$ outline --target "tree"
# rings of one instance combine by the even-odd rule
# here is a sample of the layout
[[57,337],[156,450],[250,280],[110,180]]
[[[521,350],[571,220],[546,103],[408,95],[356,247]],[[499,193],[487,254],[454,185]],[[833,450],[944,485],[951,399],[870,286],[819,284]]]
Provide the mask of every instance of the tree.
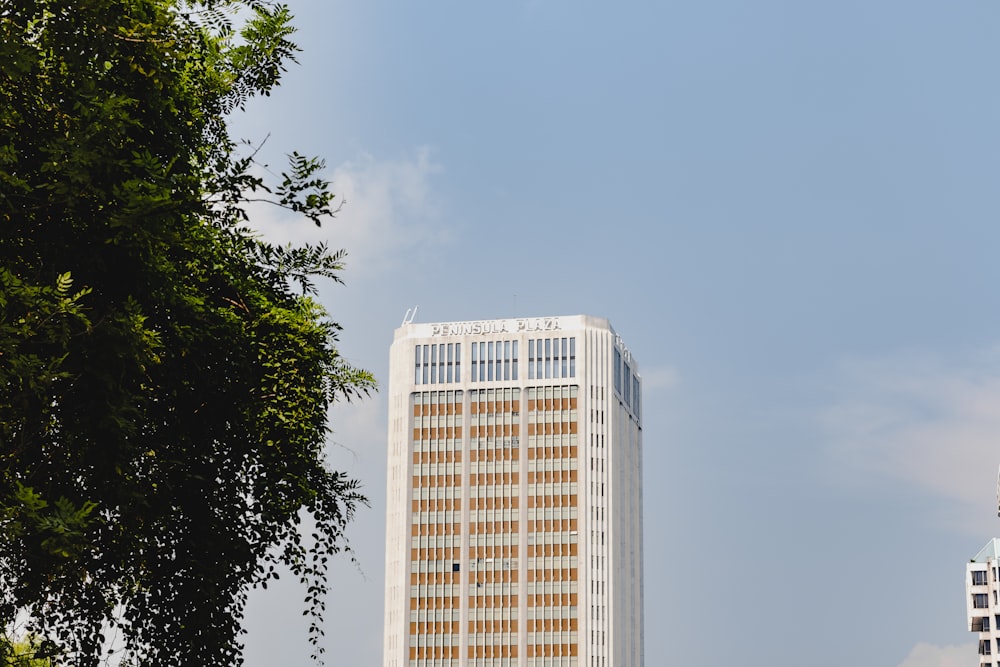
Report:
[[[142,665],[241,664],[240,625],[248,590],[275,577],[282,563],[307,584],[305,604],[317,656],[329,556],[346,548],[343,532],[361,498],[354,481],[325,467],[323,453],[331,402],[366,395],[374,386],[372,376],[347,364],[336,349],[338,327],[315,301],[315,277],[338,278],[343,256],[322,246],[280,247],[265,243],[247,228],[246,198],[266,198],[317,223],[335,212],[320,161],[292,154],[288,171],[273,185],[253,174],[253,153],[229,136],[226,118],[256,95],[269,95],[294,53],[288,8],[254,0],[5,0],[0,6],[0,627],[25,618],[27,631],[48,643],[60,663],[88,666],[100,663],[108,629],[121,636],[128,662]],[[247,17],[237,32],[234,17]]]
[[37,640],[30,637],[15,641],[6,637],[0,637],[0,665],[7,667],[52,667],[53,665],[48,652],[52,647],[42,641]]

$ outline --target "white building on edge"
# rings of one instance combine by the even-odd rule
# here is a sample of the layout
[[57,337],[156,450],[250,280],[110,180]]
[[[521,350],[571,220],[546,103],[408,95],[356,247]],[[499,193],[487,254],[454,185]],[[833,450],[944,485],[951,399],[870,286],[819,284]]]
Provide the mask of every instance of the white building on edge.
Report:
[[1000,664],[1000,605],[997,598],[1000,587],[998,576],[998,559],[1000,559],[1000,539],[992,538],[966,566],[967,614],[970,631],[977,633],[979,638],[979,647],[980,665],[990,667]]
[[643,667],[641,379],[632,355],[606,319],[586,315],[422,324],[406,322],[396,331],[390,361],[384,667]]

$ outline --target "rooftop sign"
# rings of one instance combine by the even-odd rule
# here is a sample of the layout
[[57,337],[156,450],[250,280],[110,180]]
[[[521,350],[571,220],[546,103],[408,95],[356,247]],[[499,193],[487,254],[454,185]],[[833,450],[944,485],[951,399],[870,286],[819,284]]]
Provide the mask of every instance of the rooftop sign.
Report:
[[523,318],[499,320],[487,320],[430,324],[432,336],[485,335],[512,333],[557,331],[562,329],[559,317],[540,317],[538,318]]

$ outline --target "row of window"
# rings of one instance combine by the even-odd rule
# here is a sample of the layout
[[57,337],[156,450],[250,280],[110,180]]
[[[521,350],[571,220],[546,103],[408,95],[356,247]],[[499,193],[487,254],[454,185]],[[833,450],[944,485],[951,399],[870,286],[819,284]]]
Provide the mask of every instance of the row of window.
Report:
[[529,532],[527,537],[529,545],[558,544],[574,544],[578,542],[578,531]]
[[[562,482],[560,483],[531,483],[528,490],[529,496],[576,496],[578,492],[578,482]],[[519,495],[519,484],[473,484],[468,487],[469,497],[513,497]],[[462,487],[458,485],[438,485],[436,486],[423,486],[413,489],[413,499],[418,500],[453,498],[461,497]],[[434,479],[433,476],[419,478],[429,480]]]
[[[973,604],[973,608],[981,609],[985,609],[989,607],[988,594],[986,593],[972,593]],[[998,604],[998,596],[997,591],[994,591],[994,604]]]
[[470,449],[503,449],[516,448],[520,446],[520,436],[516,435],[506,435],[494,433],[490,433],[485,429],[481,429],[483,433],[481,438],[476,431],[473,431],[470,440]]
[[578,518],[578,512],[577,507],[570,506],[570,507],[563,506],[561,507],[543,507],[529,508],[527,516],[528,520],[570,520]]
[[[520,413],[516,411],[511,412],[489,413],[481,412],[470,415],[469,423],[472,428],[471,437],[494,434],[484,433],[482,426],[506,426],[513,429],[516,436],[516,429],[521,423]],[[529,427],[529,434],[534,435],[536,430],[541,432],[542,428],[532,429],[530,425],[543,424],[563,424],[561,432],[569,432],[570,428],[568,424],[578,422],[578,415],[575,409],[547,411],[532,411],[528,413],[527,423]],[[460,414],[454,415],[414,416],[413,429],[448,426],[462,426],[464,417]],[[480,427],[477,434],[476,427]]]
[[[528,379],[548,379],[571,378],[576,377],[576,337],[528,339]],[[518,340],[476,342],[471,344],[471,382],[508,381],[518,381],[518,361],[519,344]],[[438,344],[415,345],[414,351],[414,384],[444,384],[461,382],[461,343],[442,343]]]
[[433,634],[420,634],[410,635],[410,647],[457,646],[459,645],[460,635],[457,633],[439,634],[435,633]]
[[574,631],[539,631],[537,632],[527,632],[528,644],[575,644],[578,640],[578,634]]
[[[434,427],[455,426],[462,426],[463,422],[463,414],[450,414],[448,415],[414,416],[413,428],[417,429]],[[476,423],[475,418],[472,423]]]
[[[518,413],[520,406],[521,389],[516,387],[473,390],[469,392],[470,404],[474,413]],[[537,401],[535,411],[569,409],[575,405],[574,401],[578,396],[578,385],[563,385],[559,386],[531,387],[526,389],[529,401]],[[463,403],[464,392],[460,390],[432,391],[414,392],[411,396],[413,406],[450,406],[456,408],[455,412],[459,411]],[[433,413],[435,409],[423,409],[424,413]],[[438,412],[445,413],[446,409],[442,408]],[[419,414],[422,410],[414,410],[415,414]]]
[[560,338],[528,339],[528,379],[547,379],[572,378],[576,376],[576,337],[564,337]]
[[460,588],[460,584],[427,584],[423,585],[414,585],[410,586],[410,598],[430,598],[453,597],[459,594]]
[[505,533],[482,533],[469,535],[469,547],[500,545],[515,545],[519,544],[519,532],[507,532]]
[[[562,605],[558,606],[528,606],[526,628],[530,632],[574,632],[578,624],[574,622],[578,617],[577,607],[573,605]],[[470,607],[467,611],[471,630],[475,635],[493,632],[516,632],[515,628],[518,620],[517,607]],[[461,608],[446,608],[410,610],[409,620],[411,624],[444,624],[443,628],[454,628],[461,618]]]
[[460,461],[451,461],[453,462],[435,463],[428,463],[414,464],[412,475],[422,477],[442,475],[455,475],[462,474],[463,463]]
[[[972,624],[971,631],[976,632],[990,632],[990,618],[988,617],[977,617],[972,619]],[[996,615],[996,626],[1000,629],[1000,615]]]
[[511,341],[496,341],[472,343],[472,367],[471,382],[500,381],[518,381],[518,340]]
[[415,345],[415,363],[414,384],[422,384],[456,383],[461,381],[461,343],[441,343],[443,344]]
[[622,401],[638,419],[640,416],[640,380],[627,360],[623,356],[620,349],[615,346],[614,353],[613,383],[615,391]]
[[460,563],[452,559],[432,559],[430,560],[415,560],[411,561],[411,572],[436,572],[440,573],[451,572],[458,572],[460,569]]
[[521,393],[521,389],[516,387],[512,388],[508,387],[506,388],[494,388],[474,390],[470,390],[470,402],[473,404],[479,403],[478,409],[483,412],[489,408],[489,404],[493,404],[494,409],[499,410],[503,407],[502,403],[508,403],[507,408],[512,408],[511,403],[519,401]]
[[505,508],[507,509],[495,509],[471,510],[469,514],[469,521],[473,523],[489,521],[493,522],[517,520],[520,516],[519,509]]
[[458,607],[453,609],[431,609],[411,610],[409,618],[411,623],[418,622],[455,622],[460,621],[461,615],[461,611]]
[[577,593],[577,581],[540,581],[531,583],[509,582],[502,581],[493,583],[477,583],[469,584],[469,595],[514,595],[527,592],[528,595],[564,595]]
[[547,457],[541,458],[528,459],[528,468],[529,472],[534,472],[557,471],[578,470],[578,462],[576,457]]
[[[512,474],[516,472],[520,472],[521,462],[515,455],[510,458],[499,458],[491,460],[485,460],[473,461],[469,463],[469,475],[492,474]],[[577,470],[577,458],[567,456],[528,459],[527,465],[529,473],[561,472],[565,473]],[[412,476],[422,477],[463,474],[463,462],[459,460],[428,463],[413,463]],[[420,488],[434,488],[421,486]]]
[[461,498],[461,486],[423,486],[413,489],[413,500],[432,500],[455,499]]
[[413,440],[413,452],[424,452],[453,450],[462,450],[462,440],[455,438],[430,438],[432,439]]
[[[577,569],[578,565],[578,557],[566,555],[562,556],[539,556],[530,556],[527,560],[527,570],[542,571],[556,571]],[[455,559],[421,559],[411,561],[411,573],[457,573],[461,571],[462,562]],[[518,558],[483,558],[469,559],[466,566],[470,572],[498,572],[518,570]],[[989,631],[989,618],[976,619],[985,623],[985,630]]]
[[578,582],[574,580],[572,581],[541,581],[531,582],[527,584],[528,588],[527,593],[530,595],[547,594],[545,595],[560,594],[574,594],[578,592]]
[[470,497],[513,497],[519,495],[519,484],[483,484],[485,485],[475,484],[468,487]]
[[450,548],[461,547],[461,535],[453,534],[448,534],[444,535],[415,535],[411,537],[411,548],[417,549],[442,548]]
[[448,390],[446,391],[430,391],[412,393],[413,405],[440,405],[445,404],[462,405],[464,392],[461,390]]
[[[568,667],[578,667],[577,656],[564,656],[560,657],[499,658],[469,659],[467,667],[523,667]],[[422,667],[450,667],[447,665],[432,665],[428,663],[419,665]],[[411,667],[416,667],[416,663],[411,663]]]
[[[577,656],[565,657],[527,658],[527,662],[522,662],[526,659],[514,657],[469,659],[467,663],[468,667],[519,667],[523,665],[527,667],[578,667]],[[419,667],[453,667],[448,660],[443,664],[436,664],[442,661],[427,661],[419,663]],[[410,662],[411,667],[418,667],[418,663]],[[458,664],[457,660],[454,664]]]

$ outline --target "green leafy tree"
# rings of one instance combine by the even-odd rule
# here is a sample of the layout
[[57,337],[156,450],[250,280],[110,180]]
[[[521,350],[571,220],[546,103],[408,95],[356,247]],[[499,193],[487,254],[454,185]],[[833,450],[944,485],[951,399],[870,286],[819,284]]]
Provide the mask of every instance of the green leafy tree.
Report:
[[53,648],[52,644],[27,637],[16,641],[6,637],[0,637],[0,664],[4,667],[54,667],[50,653]]
[[288,171],[271,184],[254,175],[252,151],[230,137],[226,118],[256,95],[269,95],[294,52],[287,7],[250,0],[3,0],[0,4],[0,630],[19,618],[61,663],[92,667],[105,659],[106,631],[120,636],[126,661],[139,665],[239,665],[241,620],[249,589],[267,583],[283,565],[305,582],[311,641],[318,656],[328,557],[346,548],[343,532],[361,498],[354,481],[325,467],[323,452],[331,402],[363,396],[373,388],[372,377],[346,363],[336,349],[338,327],[315,301],[315,277],[337,278],[343,256],[324,247],[274,247],[247,230],[246,200],[263,198],[318,223],[335,212],[320,161],[292,154]]

